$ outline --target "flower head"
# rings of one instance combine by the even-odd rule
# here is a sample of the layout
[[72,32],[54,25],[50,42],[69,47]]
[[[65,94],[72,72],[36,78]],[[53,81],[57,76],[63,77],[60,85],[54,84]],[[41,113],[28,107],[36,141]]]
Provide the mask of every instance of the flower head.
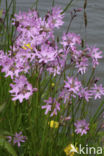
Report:
[[18,133],[16,133],[14,137],[13,142],[14,144],[18,143],[17,144],[19,148],[21,144],[21,142],[25,142],[27,138],[27,137],[22,135],[22,132]]
[[76,79],[78,78],[68,77],[67,76],[67,81],[65,81],[65,86],[63,87],[67,89],[67,92],[69,92],[73,94],[78,94],[79,91],[81,87],[81,82]]
[[88,90],[87,86],[86,88],[81,88],[81,89],[78,95],[79,95],[80,98],[84,98],[88,103],[89,100],[92,96],[91,92],[92,91]]
[[64,21],[63,23],[63,19],[64,15],[60,13],[63,11],[58,7],[54,7],[53,9],[52,7],[52,12],[53,13],[49,14],[48,22],[54,27],[59,28],[62,24],[63,26]]
[[80,74],[85,74],[88,66],[88,59],[86,57],[82,57],[80,61],[78,60],[76,63],[76,68],[78,68],[78,72],[82,73]]
[[44,105],[43,104],[42,109],[46,109],[45,114],[48,114],[48,112],[51,112],[50,116],[52,116],[57,115],[57,111],[61,110],[60,109],[60,103],[57,102],[55,98],[54,99],[50,97],[49,98],[48,100],[44,100],[45,103],[46,101],[46,105]]
[[10,84],[10,85],[12,88],[9,92],[11,93],[13,97],[12,100],[14,101],[18,99],[20,102],[21,104],[23,102],[23,98],[24,99],[28,100],[29,98],[33,93],[33,91],[36,91],[36,88],[33,89],[31,84],[28,82],[26,77],[21,75],[20,77],[15,79],[14,82],[14,84]]
[[100,49],[98,47],[97,49],[94,45],[94,47],[88,48],[90,57],[92,58],[92,64],[94,68],[98,65],[99,65],[99,58],[100,60],[103,56],[102,57],[102,52],[98,50]]
[[76,129],[75,128],[75,132],[78,134],[81,134],[81,136],[85,134],[87,134],[87,132],[89,129],[89,123],[88,123],[84,120],[79,120],[74,124]]
[[62,43],[63,47],[66,47],[64,48],[68,47],[72,49],[75,49],[75,47],[78,43],[78,46],[81,42],[80,36],[74,33],[70,33],[66,34],[63,34],[61,45]]
[[42,63],[47,63],[51,61],[54,61],[57,55],[57,51],[55,49],[48,45],[44,44],[40,46],[42,47],[38,50],[36,50],[36,56],[38,57],[39,61],[39,63],[44,62]]
[[25,142],[27,139],[27,137],[22,135],[22,132],[17,133],[17,131],[14,136],[7,136],[5,137],[9,140],[7,141],[11,143],[11,141],[14,145],[17,144],[19,148],[21,146],[21,142]]

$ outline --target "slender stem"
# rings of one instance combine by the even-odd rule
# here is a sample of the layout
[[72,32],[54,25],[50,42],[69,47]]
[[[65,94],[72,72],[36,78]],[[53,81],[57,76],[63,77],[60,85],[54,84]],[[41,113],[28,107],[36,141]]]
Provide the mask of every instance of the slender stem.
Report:
[[[104,108],[102,109],[102,107],[104,105],[104,100],[101,103],[91,120],[90,120],[92,124],[93,122],[95,122],[97,119],[101,114],[104,111]],[[102,109],[102,110],[101,109]],[[101,111],[100,110],[101,110]]]
[[48,123],[49,115],[47,115],[47,118],[45,120],[45,124],[42,138],[42,142],[40,152],[41,150],[40,154],[41,152],[41,156],[43,156],[44,146],[44,145],[46,141],[46,137],[47,131],[46,133]]
[[66,35],[69,31],[73,18],[71,18],[71,19],[68,26],[66,33]]
[[74,107],[73,98],[72,100],[72,120],[73,132],[74,138],[73,143],[75,146],[75,133],[74,120]]
[[71,0],[64,9],[61,13],[64,14],[62,13],[66,12],[71,5],[74,0]]
[[[9,11],[13,2],[13,0],[11,0],[10,4],[8,6],[8,0],[5,0],[5,6],[6,10],[5,15],[3,22],[3,34],[5,34],[3,38],[3,44],[6,45],[8,45],[4,47],[4,52],[5,50],[8,51],[9,47]],[[6,50],[6,48],[7,48],[7,49]]]
[[39,0],[36,0],[36,4],[35,2],[36,6],[36,11],[38,8],[38,4]]
[[[11,33],[11,44],[13,48],[13,41],[12,43],[13,37],[13,35],[17,32],[14,33],[15,30],[13,25],[12,24]],[[12,16],[14,16],[16,9],[16,0],[13,0],[13,5],[12,12]]]
[[85,110],[86,106],[85,108],[86,103],[84,99],[83,100],[81,111],[81,118],[85,117]]
[[52,3],[52,8],[55,4],[55,0],[53,0]]
[[95,71],[95,68],[93,68],[92,72],[87,84],[88,88],[90,87],[90,84],[94,75]]
[[[11,0],[10,4],[9,5],[7,9],[6,7],[6,13],[4,19],[4,23],[5,21],[7,16],[8,16],[10,8],[13,2],[13,0]],[[7,1],[8,0],[6,0],[6,1]]]
[[[8,52],[9,44],[9,38],[8,29],[8,25],[9,19],[7,14],[6,23],[7,28],[6,26],[6,28],[7,36],[6,36],[8,44],[7,49]],[[6,1],[6,12],[8,8],[8,4],[7,0]]]
[[82,103],[82,98],[81,100],[79,99],[78,98],[79,103],[78,103],[75,111],[75,115],[77,115],[77,113],[80,107],[81,101]]

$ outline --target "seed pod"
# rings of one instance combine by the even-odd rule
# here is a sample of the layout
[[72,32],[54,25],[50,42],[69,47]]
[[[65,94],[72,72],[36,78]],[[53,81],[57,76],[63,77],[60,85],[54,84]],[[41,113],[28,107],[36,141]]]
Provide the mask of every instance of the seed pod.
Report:
[[81,47],[84,48],[84,40],[82,39],[81,43]]
[[84,7],[85,10],[87,6],[87,0],[85,0],[84,4],[83,8]]
[[84,19],[85,29],[87,26],[87,14],[84,10]]

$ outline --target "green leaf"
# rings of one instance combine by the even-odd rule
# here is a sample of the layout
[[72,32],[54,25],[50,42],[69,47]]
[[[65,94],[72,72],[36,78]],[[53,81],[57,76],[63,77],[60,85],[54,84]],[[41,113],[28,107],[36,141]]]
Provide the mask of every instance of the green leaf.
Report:
[[5,103],[1,105],[0,106],[0,112],[2,112],[5,107],[6,104]]
[[3,9],[1,9],[0,12],[0,19],[2,17],[3,13]]
[[11,144],[5,140],[6,139],[2,136],[0,136],[0,145],[1,147],[6,149],[8,152],[9,153],[13,156],[17,156],[17,155]]
[[74,0],[71,0],[63,10],[61,13],[62,14],[68,10],[68,9],[71,5]]

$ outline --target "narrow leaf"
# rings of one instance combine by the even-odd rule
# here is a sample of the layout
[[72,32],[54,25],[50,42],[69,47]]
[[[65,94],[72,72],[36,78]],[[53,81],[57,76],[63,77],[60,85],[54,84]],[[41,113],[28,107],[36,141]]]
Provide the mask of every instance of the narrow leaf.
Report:
[[61,13],[62,14],[67,11],[67,10],[71,5],[74,0],[71,0],[64,9]]
[[83,8],[84,7],[85,10],[87,6],[87,0],[85,0],[84,4]]
[[2,112],[5,107],[5,103],[1,105],[0,106],[0,112]]
[[0,145],[1,147],[6,149],[8,152],[9,153],[13,156],[17,156],[17,155],[11,144],[5,140],[6,139],[2,136],[0,136]]

